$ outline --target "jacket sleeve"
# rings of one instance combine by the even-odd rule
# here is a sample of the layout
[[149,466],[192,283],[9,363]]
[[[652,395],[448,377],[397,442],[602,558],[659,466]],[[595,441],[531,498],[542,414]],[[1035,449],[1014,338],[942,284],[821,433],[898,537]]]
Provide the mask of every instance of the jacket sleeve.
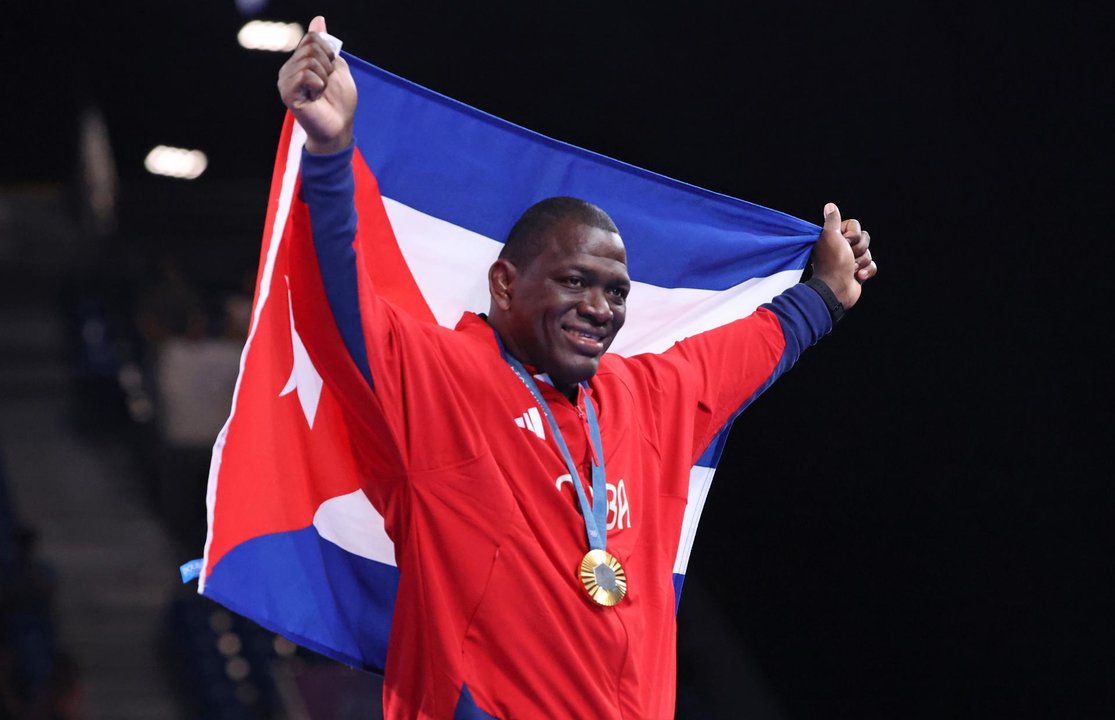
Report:
[[331,313],[349,354],[369,385],[374,385],[364,338],[358,287],[356,251],[354,245],[357,233],[357,215],[355,207],[355,185],[351,164],[354,145],[344,150],[329,155],[316,155],[303,150],[298,202],[304,203],[304,208],[294,208],[295,212],[302,210],[307,213],[317,262]]
[[655,377],[652,381],[664,393],[671,389],[662,386],[668,382],[680,383],[676,393],[690,404],[680,410],[694,413],[692,459],[695,464],[721,430],[795,363],[803,351],[814,344],[833,328],[833,317],[821,295],[805,283],[799,283],[760,307],[747,317],[680,341],[660,356],[652,356],[645,366]]
[[[467,353],[458,352],[464,340],[461,334],[439,326],[419,293],[402,256],[375,179],[360,159],[353,161],[354,148],[328,155],[303,153],[299,199],[312,240],[313,257],[305,258],[318,267],[330,314],[353,366],[358,369],[364,386],[350,391],[371,393],[381,410],[408,477],[424,468],[452,464],[475,454],[481,441],[477,433],[461,431],[470,427],[470,409],[454,379],[460,377]],[[430,432],[431,416],[443,419],[435,443]]]

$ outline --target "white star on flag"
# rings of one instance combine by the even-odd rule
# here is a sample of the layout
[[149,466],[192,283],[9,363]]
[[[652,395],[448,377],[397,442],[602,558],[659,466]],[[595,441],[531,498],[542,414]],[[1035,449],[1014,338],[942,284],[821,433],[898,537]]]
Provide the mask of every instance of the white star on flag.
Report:
[[293,355],[293,365],[290,378],[278,396],[283,397],[293,391],[297,391],[297,396],[309,426],[312,430],[323,384],[322,378],[314,366],[302,341],[295,328],[288,280],[288,306],[290,314],[290,320]]

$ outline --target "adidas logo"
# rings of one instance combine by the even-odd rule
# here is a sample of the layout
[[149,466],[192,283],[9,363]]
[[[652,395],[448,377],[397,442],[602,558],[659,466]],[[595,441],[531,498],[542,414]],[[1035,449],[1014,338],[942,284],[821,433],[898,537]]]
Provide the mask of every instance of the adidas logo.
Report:
[[541,439],[545,440],[545,432],[544,425],[537,407],[532,407],[520,417],[515,418],[516,425],[532,432]]

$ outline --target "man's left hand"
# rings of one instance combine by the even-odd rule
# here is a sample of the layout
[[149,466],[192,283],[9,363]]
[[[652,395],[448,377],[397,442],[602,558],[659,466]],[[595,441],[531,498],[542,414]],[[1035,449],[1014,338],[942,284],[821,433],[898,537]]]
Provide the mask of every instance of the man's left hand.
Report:
[[876,275],[878,269],[870,251],[870,236],[857,219],[842,220],[836,204],[830,203],[825,206],[825,223],[821,234],[814,248],[812,260],[814,269],[813,276],[825,282],[830,288],[847,311],[858,301],[862,291],[862,284]]

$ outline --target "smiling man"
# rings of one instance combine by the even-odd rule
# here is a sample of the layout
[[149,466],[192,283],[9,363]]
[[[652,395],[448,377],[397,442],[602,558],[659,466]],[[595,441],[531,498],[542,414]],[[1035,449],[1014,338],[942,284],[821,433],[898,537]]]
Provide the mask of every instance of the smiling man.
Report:
[[488,272],[492,300],[487,320],[502,338],[507,351],[522,362],[544,369],[553,385],[573,400],[577,385],[593,376],[603,355],[624,323],[626,298],[632,284],[627,272],[625,249],[616,227],[605,211],[577,198],[550,198],[530,207],[513,227],[497,261]]
[[[329,307],[360,379],[352,372],[323,370],[324,381],[346,397],[353,433],[352,452],[367,479],[362,490],[379,512],[394,544],[400,577],[385,674],[384,708],[387,718],[532,717],[662,718],[674,715],[676,596],[672,575],[688,494],[690,469],[722,427],[823,335],[859,298],[862,282],[876,275],[867,233],[829,204],[813,257],[814,277],[787,290],[747,318],[683,340],[665,352],[622,358],[606,352],[624,323],[630,281],[621,233],[602,209],[576,198],[550,198],[525,210],[489,271],[489,315],[466,313],[454,331],[415,319],[378,295],[353,255],[358,215],[383,209],[354,206],[352,125],[357,96],[346,62],[328,49],[323,19],[315,17],[310,32],[279,73],[279,93],[307,134],[291,224],[309,232],[309,255],[321,266]],[[291,282],[292,297],[304,293]]]

